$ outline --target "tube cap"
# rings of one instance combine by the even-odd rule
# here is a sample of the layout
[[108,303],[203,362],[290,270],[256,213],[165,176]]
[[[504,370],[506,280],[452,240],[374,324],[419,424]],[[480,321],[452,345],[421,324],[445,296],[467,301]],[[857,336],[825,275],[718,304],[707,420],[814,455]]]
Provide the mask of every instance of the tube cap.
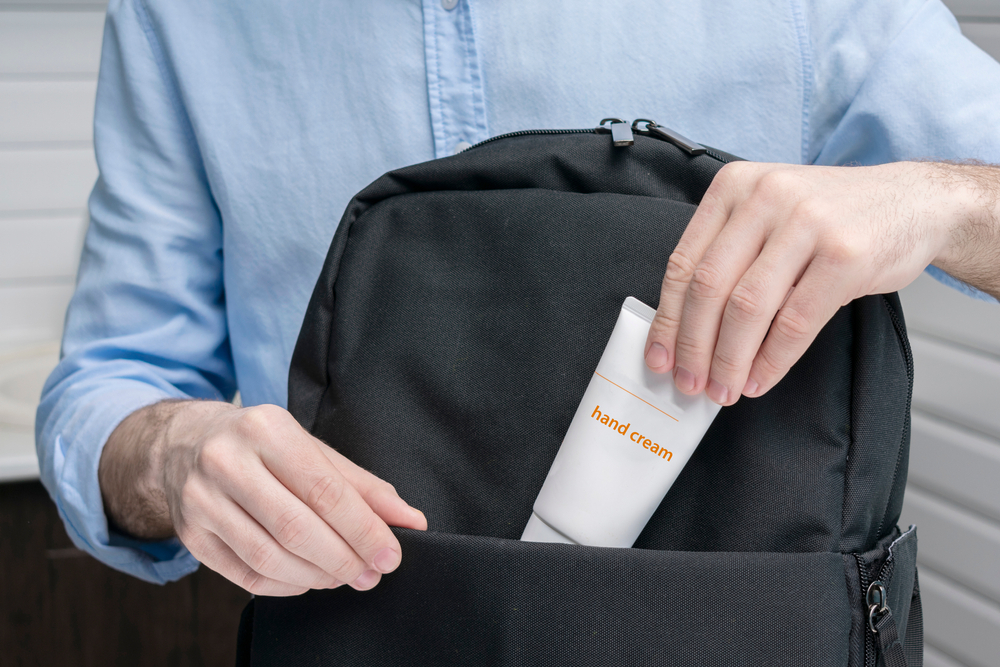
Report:
[[522,534],[521,541],[554,543],[573,544],[577,543],[551,527],[542,520],[537,514],[533,512]]

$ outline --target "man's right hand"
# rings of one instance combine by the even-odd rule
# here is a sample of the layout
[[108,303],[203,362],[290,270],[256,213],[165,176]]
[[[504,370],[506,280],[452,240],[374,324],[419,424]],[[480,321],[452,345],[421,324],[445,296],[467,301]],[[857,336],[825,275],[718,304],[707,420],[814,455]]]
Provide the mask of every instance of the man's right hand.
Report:
[[162,539],[176,535],[199,561],[251,593],[270,596],[296,595],[312,588],[331,588],[346,583],[358,590],[370,589],[400,564],[401,548],[388,525],[427,530],[425,515],[403,502],[392,486],[359,467],[305,431],[285,409],[270,405],[239,409],[227,403],[203,401],[166,401],[134,412],[115,429],[104,448],[99,465],[99,478],[107,516],[121,530],[141,539]]

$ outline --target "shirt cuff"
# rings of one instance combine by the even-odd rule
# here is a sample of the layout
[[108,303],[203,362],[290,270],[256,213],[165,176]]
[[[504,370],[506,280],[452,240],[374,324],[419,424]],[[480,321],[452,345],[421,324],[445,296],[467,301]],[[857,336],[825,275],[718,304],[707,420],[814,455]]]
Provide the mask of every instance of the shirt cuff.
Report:
[[955,278],[941,269],[930,264],[926,269],[926,272],[944,285],[948,286],[976,299],[996,303],[1000,303],[992,296]]
[[142,382],[117,380],[113,387],[90,393],[74,411],[74,417],[55,434],[40,434],[39,443],[48,442],[51,449],[43,459],[48,465],[42,465],[42,480],[56,504],[69,536],[77,547],[113,568],[152,583],[162,584],[176,580],[196,570],[200,564],[177,538],[160,541],[143,541],[109,530],[98,479],[98,468],[103,448],[114,429],[134,411],[168,398],[188,398],[180,393],[174,394]]

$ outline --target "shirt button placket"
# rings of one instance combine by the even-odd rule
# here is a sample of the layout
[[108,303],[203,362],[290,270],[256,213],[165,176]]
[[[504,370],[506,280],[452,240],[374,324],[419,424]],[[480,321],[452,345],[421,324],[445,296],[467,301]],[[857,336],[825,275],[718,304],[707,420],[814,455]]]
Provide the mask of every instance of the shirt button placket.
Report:
[[478,63],[478,51],[472,24],[471,3],[467,0],[425,0],[423,5],[428,88],[435,156],[440,157],[457,154],[471,145],[488,137],[482,74]]

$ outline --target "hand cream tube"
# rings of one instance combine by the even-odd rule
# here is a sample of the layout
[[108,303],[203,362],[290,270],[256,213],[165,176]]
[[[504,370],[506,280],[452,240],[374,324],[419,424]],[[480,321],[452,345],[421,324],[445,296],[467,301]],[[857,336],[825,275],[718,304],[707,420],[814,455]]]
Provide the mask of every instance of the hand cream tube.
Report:
[[631,547],[703,437],[720,408],[703,393],[690,397],[676,390],[671,373],[657,374],[646,368],[643,351],[655,310],[634,298],[627,297],[609,341],[534,504],[533,511],[522,536],[521,541],[573,543],[594,546]]

